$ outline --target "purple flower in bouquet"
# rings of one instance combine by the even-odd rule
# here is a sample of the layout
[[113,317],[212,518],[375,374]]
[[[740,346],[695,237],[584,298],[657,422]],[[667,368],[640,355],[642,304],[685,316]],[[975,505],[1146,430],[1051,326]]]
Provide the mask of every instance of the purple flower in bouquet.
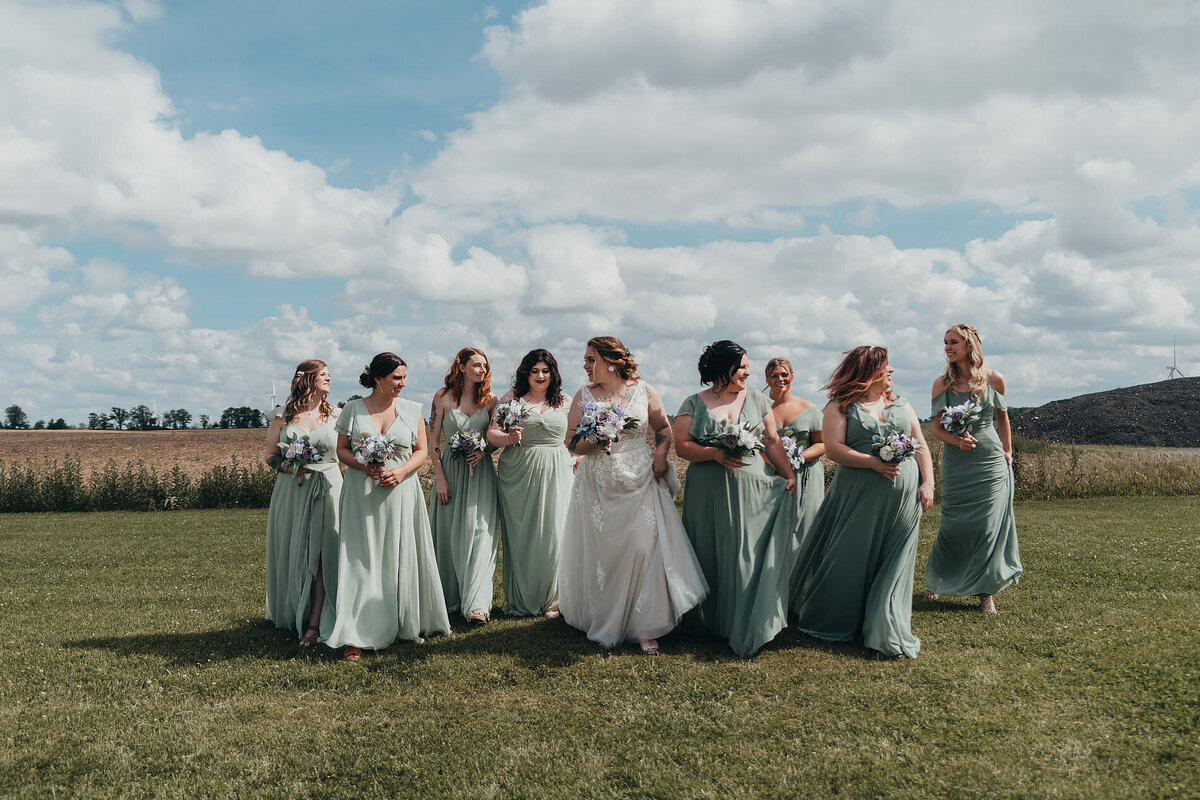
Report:
[[740,422],[732,422],[726,419],[719,422],[715,431],[696,439],[700,445],[717,447],[733,458],[744,459],[764,450],[765,446],[759,434],[761,429],[761,425],[750,425]]
[[383,465],[389,460],[395,457],[395,442],[380,435],[373,435],[365,432],[359,434],[351,443],[351,450],[359,464],[366,465]]
[[956,436],[965,437],[973,428],[975,423],[979,421],[983,406],[972,399],[962,404],[948,407],[943,410],[940,420],[943,428],[949,433]]
[[794,470],[798,470],[807,463],[802,453],[808,448],[809,436],[808,431],[797,432],[789,428],[782,428],[779,433],[782,445],[788,460]]
[[[485,451],[487,446],[482,432],[471,430],[457,431],[451,438],[449,444],[449,451],[456,456],[464,458],[472,453]],[[469,476],[474,477],[473,465],[469,464]]]
[[499,428],[506,433],[510,432],[513,428],[519,428],[523,426],[530,413],[533,413],[532,406],[521,400],[514,398],[498,404],[495,411],[495,417]]
[[624,416],[622,408],[609,401],[592,401],[585,404],[580,421],[571,442],[572,448],[582,439],[598,447],[603,447],[607,454],[611,454],[611,445],[618,440],[620,432],[635,429],[639,422],[635,419]]
[[879,458],[886,463],[901,463],[906,459],[912,457],[920,449],[920,445],[912,438],[897,431],[884,436],[874,435],[872,446]]
[[278,446],[285,461],[291,464],[298,483],[302,480],[301,469],[309,464],[321,461],[327,451],[327,446],[323,443],[313,441],[310,436],[291,434],[285,442],[280,442]]

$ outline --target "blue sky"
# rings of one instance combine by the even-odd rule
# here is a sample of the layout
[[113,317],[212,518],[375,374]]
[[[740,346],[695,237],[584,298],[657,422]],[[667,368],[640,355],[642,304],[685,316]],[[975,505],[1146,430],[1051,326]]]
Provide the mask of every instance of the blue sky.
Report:
[[605,332],[625,338],[670,406],[697,388],[694,361],[702,344],[723,337],[743,342],[756,366],[781,353],[796,362],[800,392],[813,398],[843,349],[865,342],[889,346],[902,390],[923,410],[947,323],[969,321],[981,330],[989,363],[1008,376],[1010,402],[1021,405],[1163,378],[1173,336],[1185,374],[1200,372],[1200,199],[1198,22],[1187,3],[1157,3],[1152,11],[1098,2],[1084,25],[1070,9],[1023,2],[973,9],[917,1],[613,0],[604,4],[431,2],[115,2],[0,0],[0,347],[17,372],[0,402],[21,404],[35,418],[84,419],[88,411],[143,402],[215,414],[228,405],[263,405],[272,375],[282,382],[302,357],[328,360],[343,396],[374,351],[396,349],[411,363],[410,395],[426,401],[459,346],[484,347],[502,384],[526,349],[543,345],[557,352],[575,386],[582,341]]

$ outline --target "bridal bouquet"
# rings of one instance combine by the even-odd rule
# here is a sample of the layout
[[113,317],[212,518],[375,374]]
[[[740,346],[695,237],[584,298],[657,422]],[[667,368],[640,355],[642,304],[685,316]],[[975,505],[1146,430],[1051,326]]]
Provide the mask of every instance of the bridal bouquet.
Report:
[[575,433],[571,440],[572,449],[582,439],[598,447],[603,447],[607,454],[611,454],[611,444],[617,441],[621,431],[635,429],[639,423],[636,419],[625,417],[621,408],[610,401],[591,401],[585,405]]
[[521,400],[515,398],[498,404],[495,410],[495,417],[498,425],[503,432],[508,433],[514,428],[519,428],[523,426],[530,413],[534,413],[531,405]]
[[[452,454],[465,458],[472,453],[485,451],[487,446],[482,432],[470,430],[457,431],[451,438],[449,444],[449,449]],[[474,474],[473,466],[469,464],[469,474],[472,478]]]
[[802,453],[808,448],[809,436],[808,431],[797,432],[789,428],[781,428],[779,432],[782,445],[788,460],[794,470],[798,470],[807,463]]
[[724,419],[718,423],[716,431],[698,438],[697,443],[706,446],[716,447],[722,450],[731,458],[744,459],[766,449],[760,436],[761,426],[735,422]]
[[901,463],[906,459],[912,457],[920,449],[920,445],[912,438],[904,434],[897,432],[886,436],[874,435],[872,446],[879,458],[886,463]]
[[395,457],[395,443],[381,435],[374,435],[363,432],[351,441],[351,450],[356,460],[363,465],[383,465],[388,460]]
[[320,461],[327,452],[327,447],[324,443],[313,442],[310,436],[293,434],[284,442],[280,442],[278,446],[281,451],[285,463],[291,463],[298,483],[301,483],[301,468],[309,464]]
[[982,409],[982,405],[973,400],[969,400],[962,404],[949,407],[943,410],[940,421],[945,430],[955,436],[965,437],[972,429],[975,423],[979,421]]

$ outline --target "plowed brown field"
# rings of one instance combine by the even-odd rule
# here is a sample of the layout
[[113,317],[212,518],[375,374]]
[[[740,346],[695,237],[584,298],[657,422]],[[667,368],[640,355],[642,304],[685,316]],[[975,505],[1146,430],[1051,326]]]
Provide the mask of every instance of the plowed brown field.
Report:
[[267,429],[209,429],[170,431],[101,431],[79,430],[51,431],[22,431],[0,430],[0,461],[10,462],[41,461],[47,458],[60,461],[69,456],[79,458],[85,474],[96,468],[102,468],[110,459],[123,468],[127,462],[141,461],[160,472],[168,471],[177,466],[190,475],[197,476],[216,464],[228,465],[233,455],[244,465],[260,462]]

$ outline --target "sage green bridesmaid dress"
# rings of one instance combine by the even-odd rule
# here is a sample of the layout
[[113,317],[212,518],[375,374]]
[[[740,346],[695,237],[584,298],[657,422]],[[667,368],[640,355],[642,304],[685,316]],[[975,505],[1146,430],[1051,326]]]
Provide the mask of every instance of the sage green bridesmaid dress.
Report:
[[[683,524],[710,589],[708,596],[690,615],[708,632],[727,639],[737,655],[750,656],[763,628],[772,625],[757,615],[768,610],[768,603],[759,608],[756,602],[768,553],[787,548],[783,541],[792,534],[786,526],[774,527],[776,512],[787,495],[783,478],[767,473],[763,458],[753,455],[733,474],[714,461],[690,463],[688,467],[682,511]],[[719,422],[696,393],[685,399],[677,414],[691,416],[689,431],[695,440],[715,431]],[[759,425],[770,410],[770,401],[759,392],[748,391],[739,418],[740,422]],[[773,574],[766,577],[765,584],[775,583]]]
[[490,415],[487,408],[480,408],[471,416],[451,407],[443,420],[444,451],[441,462],[450,492],[450,502],[444,506],[433,495],[430,516],[443,592],[449,613],[460,611],[464,618],[474,611],[491,617],[498,552],[500,514],[495,467],[489,452],[475,467],[472,476],[466,459],[449,451],[449,442],[456,432],[470,430],[483,433],[489,425]]
[[[285,423],[279,435],[279,443],[286,443],[300,436],[309,436],[314,443],[325,445],[326,451],[320,461],[309,465],[302,471],[303,483],[298,483],[296,475],[280,473],[276,478],[268,512],[266,546],[266,618],[271,619],[277,627],[295,630],[301,638],[308,624],[312,586],[320,567],[327,598],[322,608],[320,623],[321,633],[331,630],[338,571],[338,506],[342,480],[336,454],[336,436],[333,419],[319,422],[311,433],[294,423]],[[283,419],[283,407],[278,407],[272,416]]]
[[[769,544],[763,555],[761,565],[748,590],[754,599],[749,624],[742,628],[739,637],[731,641],[734,650],[741,655],[752,654],[769,642],[786,626],[801,553],[824,497],[824,468],[819,458],[796,469],[796,488],[792,496],[785,495],[774,516]],[[815,406],[800,414],[779,431],[790,430],[806,449],[811,443],[811,433],[821,431],[822,415]],[[768,474],[775,474],[773,467],[763,459]]]
[[[886,655],[916,658],[921,642],[911,632],[912,592],[916,550],[921,511],[917,495],[920,477],[916,459],[904,460],[895,484],[871,469],[839,466],[803,549],[794,600],[798,629],[825,641],[851,641],[861,635],[864,645]],[[898,397],[884,408],[882,422],[856,403],[846,409],[846,445],[874,457],[872,436],[895,432],[912,433],[904,399]]]
[[[1007,408],[1004,396],[988,386],[979,401],[982,406],[981,416],[971,432],[978,444],[972,452],[964,452],[950,445],[943,448],[941,476],[941,519],[939,531],[927,564],[925,577],[927,589],[938,594],[954,596],[990,595],[1018,582],[1022,574],[1013,509],[1014,479],[994,423],[996,412]],[[970,393],[945,391],[933,401],[933,414],[938,417],[945,408],[967,402]]]
[[[385,488],[358,469],[349,469],[344,477],[339,516],[341,525],[334,627],[323,640],[331,647],[350,645],[368,649],[384,649],[397,640],[417,640],[432,633],[449,633],[450,627],[439,578],[423,492],[416,473],[410,474],[397,487]],[[396,444],[396,457],[384,466],[389,469],[407,461],[416,443],[421,419],[420,404],[399,398],[394,402],[398,416],[383,434]],[[336,431],[353,439],[361,433],[380,434],[362,399],[349,401],[336,423]]]
[[557,570],[559,549],[573,484],[573,459],[563,444],[567,428],[567,409],[563,408],[530,413],[523,427],[521,445],[505,447],[499,459],[497,472],[502,523],[504,613],[511,615],[538,615],[558,608]]

